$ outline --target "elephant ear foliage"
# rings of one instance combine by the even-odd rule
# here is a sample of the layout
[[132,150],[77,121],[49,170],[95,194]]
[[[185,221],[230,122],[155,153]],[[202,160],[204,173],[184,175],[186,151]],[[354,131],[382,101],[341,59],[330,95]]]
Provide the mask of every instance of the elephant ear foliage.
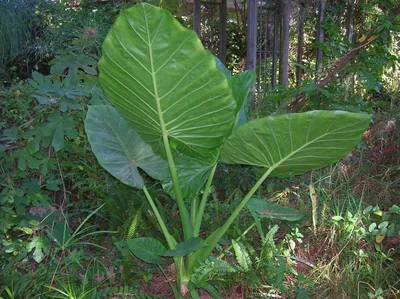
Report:
[[221,146],[227,136],[231,133],[235,118],[236,104],[224,73],[218,69],[213,55],[205,50],[195,32],[180,25],[168,11],[143,3],[122,11],[107,35],[103,44],[103,55],[99,63],[101,85],[113,103],[141,136],[156,151],[162,153],[167,141],[172,143],[177,150],[187,155],[195,157],[208,156],[209,152]]
[[339,111],[313,111],[304,113],[265,117],[247,123],[238,129],[228,138],[221,151],[222,162],[233,164],[246,164],[262,168],[264,173],[269,170],[269,176],[284,177],[296,175],[334,163],[344,156],[359,142],[363,132],[367,129],[371,119],[370,115],[351,113]]
[[169,174],[169,170],[167,162],[159,156],[154,153],[150,145],[145,142],[141,138],[123,117],[121,117],[117,110],[110,106],[104,106],[94,106],[89,109],[85,122],[85,129],[93,151],[101,165],[115,177],[124,183],[133,187],[142,188],[144,183],[143,179],[138,170],[140,168],[153,178],[161,180],[166,178]]

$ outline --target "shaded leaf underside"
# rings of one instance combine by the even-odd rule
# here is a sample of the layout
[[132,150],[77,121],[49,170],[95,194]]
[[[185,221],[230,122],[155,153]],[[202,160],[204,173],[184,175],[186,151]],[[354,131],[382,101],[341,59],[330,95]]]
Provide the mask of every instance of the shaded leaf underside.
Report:
[[144,170],[147,174],[156,179],[165,179],[169,174],[169,170],[167,162],[153,152],[151,147],[141,139],[141,138],[133,129],[125,119],[120,115],[116,109],[110,106],[102,106],[98,105],[90,108],[85,121],[85,128],[93,151],[101,165],[115,177],[124,183],[133,187],[142,188],[144,183],[143,179],[138,170],[138,167]]

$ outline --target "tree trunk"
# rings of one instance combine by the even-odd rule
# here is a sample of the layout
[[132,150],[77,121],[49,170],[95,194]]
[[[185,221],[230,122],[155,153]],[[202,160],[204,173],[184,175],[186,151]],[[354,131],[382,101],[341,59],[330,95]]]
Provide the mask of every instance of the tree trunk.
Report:
[[[353,0],[349,0],[348,4],[347,13],[347,33],[346,31],[347,38],[350,44],[353,42],[354,30],[354,7],[355,1]],[[345,79],[345,101],[347,101],[349,96],[350,90],[351,76],[350,74],[346,74]]]
[[318,14],[317,37],[316,41],[317,41],[316,62],[316,71],[319,75],[322,71],[322,63],[323,53],[320,45],[324,42],[324,30],[323,25],[322,27],[325,18],[326,0],[321,0]]
[[193,0],[193,28],[196,32],[199,37],[201,36],[201,0]]
[[[248,14],[247,19],[247,44],[246,65],[246,69],[250,69],[255,70],[256,68],[256,64],[257,42],[257,0],[248,0],[248,6],[247,10]],[[255,108],[254,91],[254,85],[251,90],[250,97],[250,108],[253,109]]]
[[274,17],[273,15],[274,20],[273,39],[273,43],[272,64],[272,78],[271,83],[272,89],[276,89],[277,75],[277,63],[278,49],[279,31],[280,33],[279,26],[280,22],[279,21],[279,17],[277,4],[275,2],[274,13]]
[[302,60],[303,56],[304,38],[304,4],[301,0],[300,6],[298,22],[298,26],[297,47],[297,56],[296,63],[297,61],[296,72],[296,87],[300,87],[302,80],[303,69],[299,66],[303,64]]
[[289,33],[290,13],[291,7],[290,9],[290,4],[291,0],[282,0],[281,5],[281,25],[280,48],[280,52],[279,75],[279,84],[288,87],[289,59],[289,37],[290,39]]
[[220,37],[219,54],[219,58],[224,65],[226,62],[226,52],[227,32],[226,28],[227,22],[227,0],[221,0],[220,9]]

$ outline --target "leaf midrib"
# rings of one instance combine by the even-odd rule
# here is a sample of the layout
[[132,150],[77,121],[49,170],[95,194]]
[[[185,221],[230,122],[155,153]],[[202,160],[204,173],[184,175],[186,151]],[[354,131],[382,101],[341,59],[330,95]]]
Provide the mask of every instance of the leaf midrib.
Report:
[[[143,6],[144,16],[146,27],[147,36],[150,60],[151,73],[153,86],[154,90],[154,96],[156,104],[157,109],[157,113],[159,117],[161,132],[162,130],[163,139],[167,138],[168,140],[168,134],[165,125],[165,123],[160,103],[160,98],[158,94],[158,89],[157,85],[156,74],[154,70],[153,52],[152,49],[152,42],[150,38],[150,30],[148,24],[147,16],[145,6]],[[164,143],[168,141],[164,140]],[[161,20],[160,23],[162,22]]]

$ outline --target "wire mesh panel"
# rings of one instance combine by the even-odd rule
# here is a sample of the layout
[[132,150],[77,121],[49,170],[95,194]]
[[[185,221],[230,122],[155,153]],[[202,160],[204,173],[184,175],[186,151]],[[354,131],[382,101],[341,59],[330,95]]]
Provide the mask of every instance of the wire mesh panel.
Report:
[[271,0],[259,0],[257,8],[257,65],[256,69],[257,73],[256,92],[260,98],[269,90],[275,88],[276,84],[276,72],[278,43],[279,25],[279,11],[277,1]]
[[220,28],[221,27],[220,16],[220,1],[202,1],[201,4],[201,40],[206,49],[213,53],[216,56],[220,55],[219,54]]

